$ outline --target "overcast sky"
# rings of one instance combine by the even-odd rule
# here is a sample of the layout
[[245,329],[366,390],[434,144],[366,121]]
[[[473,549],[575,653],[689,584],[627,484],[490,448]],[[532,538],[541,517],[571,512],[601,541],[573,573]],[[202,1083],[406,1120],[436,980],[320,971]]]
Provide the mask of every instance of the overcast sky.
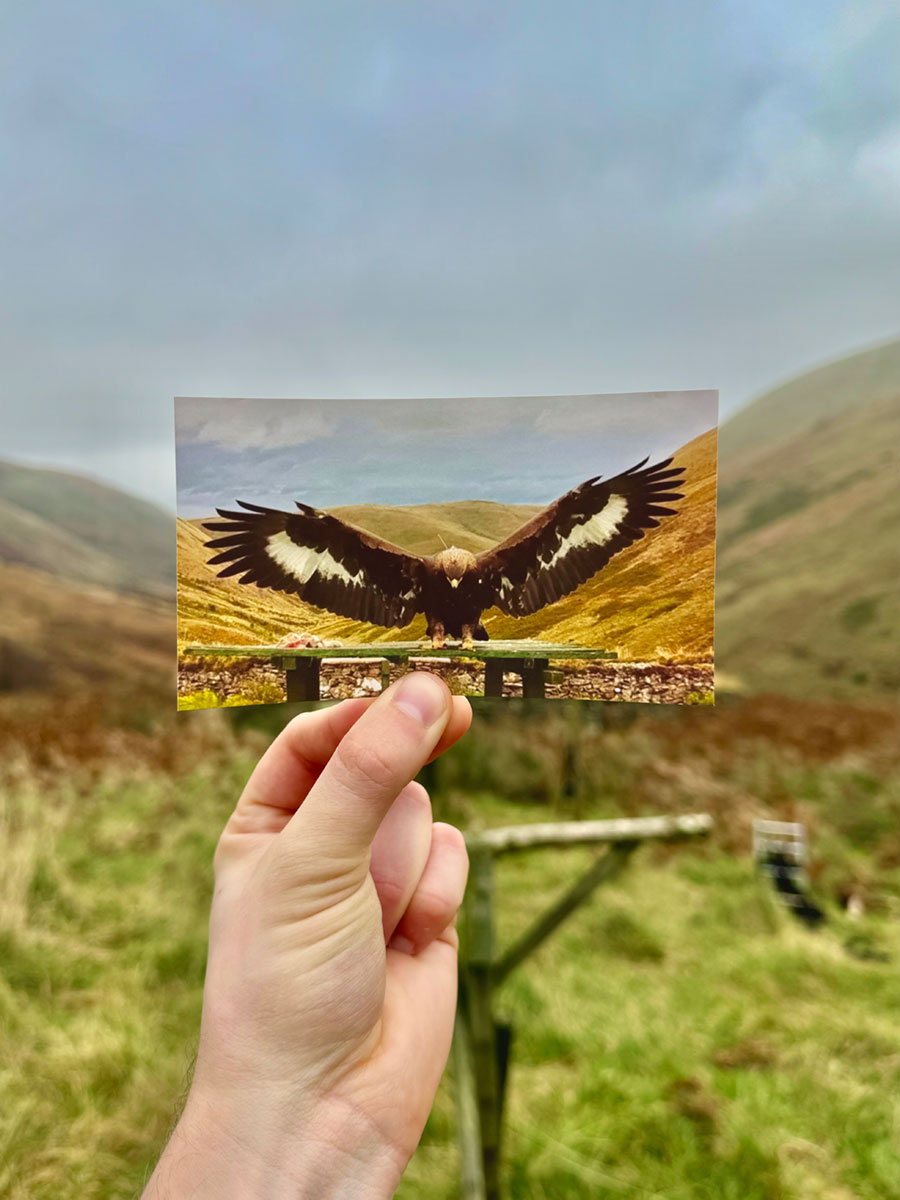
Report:
[[295,499],[320,508],[359,503],[416,504],[470,499],[546,504],[586,479],[601,474],[608,478],[648,457],[658,461],[716,425],[718,399],[713,391],[552,397],[418,399],[371,401],[180,399],[176,402],[178,514],[184,517],[208,516],[218,507],[234,508],[235,499],[292,510]]
[[778,0],[509,3],[499,0],[303,4],[295,0],[47,3],[6,4],[0,22],[0,455],[77,467],[169,505],[174,503],[172,396],[477,396],[720,388],[725,414],[774,381],[900,331],[900,11],[895,1]]

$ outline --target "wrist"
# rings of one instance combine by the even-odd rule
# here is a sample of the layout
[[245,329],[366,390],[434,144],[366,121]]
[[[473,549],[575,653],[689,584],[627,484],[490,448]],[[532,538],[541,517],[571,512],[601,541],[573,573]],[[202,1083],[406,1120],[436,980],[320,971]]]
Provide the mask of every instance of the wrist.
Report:
[[248,1119],[225,1098],[192,1091],[177,1126],[144,1193],[143,1200],[206,1200],[308,1200],[390,1200],[398,1186],[408,1158],[387,1143],[367,1118],[345,1102],[329,1099],[299,1112],[288,1103],[268,1118],[261,1103]]

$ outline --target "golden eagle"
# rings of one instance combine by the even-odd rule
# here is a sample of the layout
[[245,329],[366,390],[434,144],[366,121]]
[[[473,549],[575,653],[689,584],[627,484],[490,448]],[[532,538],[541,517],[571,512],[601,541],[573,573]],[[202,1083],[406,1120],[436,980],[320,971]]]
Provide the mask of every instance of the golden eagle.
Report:
[[414,555],[330,514],[298,502],[296,514],[238,501],[241,511],[216,510],[223,519],[203,525],[218,535],[205,544],[217,553],[209,560],[221,577],[240,576],[240,582],[296,594],[304,601],[346,618],[388,627],[404,627],[416,614],[424,612],[433,649],[443,647],[446,638],[461,639],[463,649],[472,649],[473,639],[487,640],[480,614],[494,606],[510,616],[527,616],[567,595],[601,569],[616,554],[677,510],[666,505],[682,499],[683,470],[669,458],[646,468],[647,459],[609,481],[597,475],[572,489],[496,546],[477,555],[452,546],[433,556]]

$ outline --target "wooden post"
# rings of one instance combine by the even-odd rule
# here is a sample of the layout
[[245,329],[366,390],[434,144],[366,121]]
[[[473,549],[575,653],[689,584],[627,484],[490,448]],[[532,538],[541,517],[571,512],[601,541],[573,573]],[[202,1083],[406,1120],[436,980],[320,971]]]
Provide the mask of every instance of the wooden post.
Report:
[[467,912],[466,971],[462,981],[463,1011],[470,1033],[478,1110],[485,1200],[499,1200],[500,1101],[496,1028],[493,1013],[493,860],[490,851],[477,850],[471,855],[469,893]]
[[470,1032],[462,1002],[457,1010],[452,1047],[460,1165],[461,1200],[486,1200],[479,1113],[477,1102],[477,1086]]
[[511,1024],[503,1022],[495,1022],[495,1039],[497,1063],[498,1093],[498,1120],[500,1133],[502,1137],[504,1104],[509,1063],[512,1049],[513,1035],[513,1028]]
[[302,657],[298,656],[280,660],[282,667],[285,671],[286,683],[286,697],[288,702],[315,701],[320,700],[320,657]]
[[549,660],[545,658],[523,659],[521,670],[523,685],[523,697],[530,699],[545,698],[545,672],[549,664]]
[[505,664],[503,659],[497,658],[490,658],[485,661],[484,697],[502,697],[503,691],[503,676]]

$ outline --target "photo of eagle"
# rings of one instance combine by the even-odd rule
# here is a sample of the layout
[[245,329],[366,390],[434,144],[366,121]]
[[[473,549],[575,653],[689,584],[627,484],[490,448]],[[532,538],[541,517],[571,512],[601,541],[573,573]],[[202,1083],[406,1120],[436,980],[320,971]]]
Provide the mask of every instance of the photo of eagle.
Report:
[[530,615],[568,594],[603,568],[613,556],[678,510],[670,506],[682,499],[683,471],[669,458],[647,467],[648,458],[608,481],[597,475],[576,486],[491,549],[477,554],[452,546],[432,556],[412,554],[329,513],[296,501],[296,514],[237,500],[242,511],[217,510],[222,520],[205,522],[203,527],[217,535],[204,544],[216,553],[208,560],[222,578],[239,576],[239,582],[298,595],[303,601],[343,617],[386,627],[404,628],[418,613],[424,613],[432,649],[444,648],[447,639],[459,640],[463,649],[473,649],[475,640],[489,640],[480,616],[492,606],[513,617]]

